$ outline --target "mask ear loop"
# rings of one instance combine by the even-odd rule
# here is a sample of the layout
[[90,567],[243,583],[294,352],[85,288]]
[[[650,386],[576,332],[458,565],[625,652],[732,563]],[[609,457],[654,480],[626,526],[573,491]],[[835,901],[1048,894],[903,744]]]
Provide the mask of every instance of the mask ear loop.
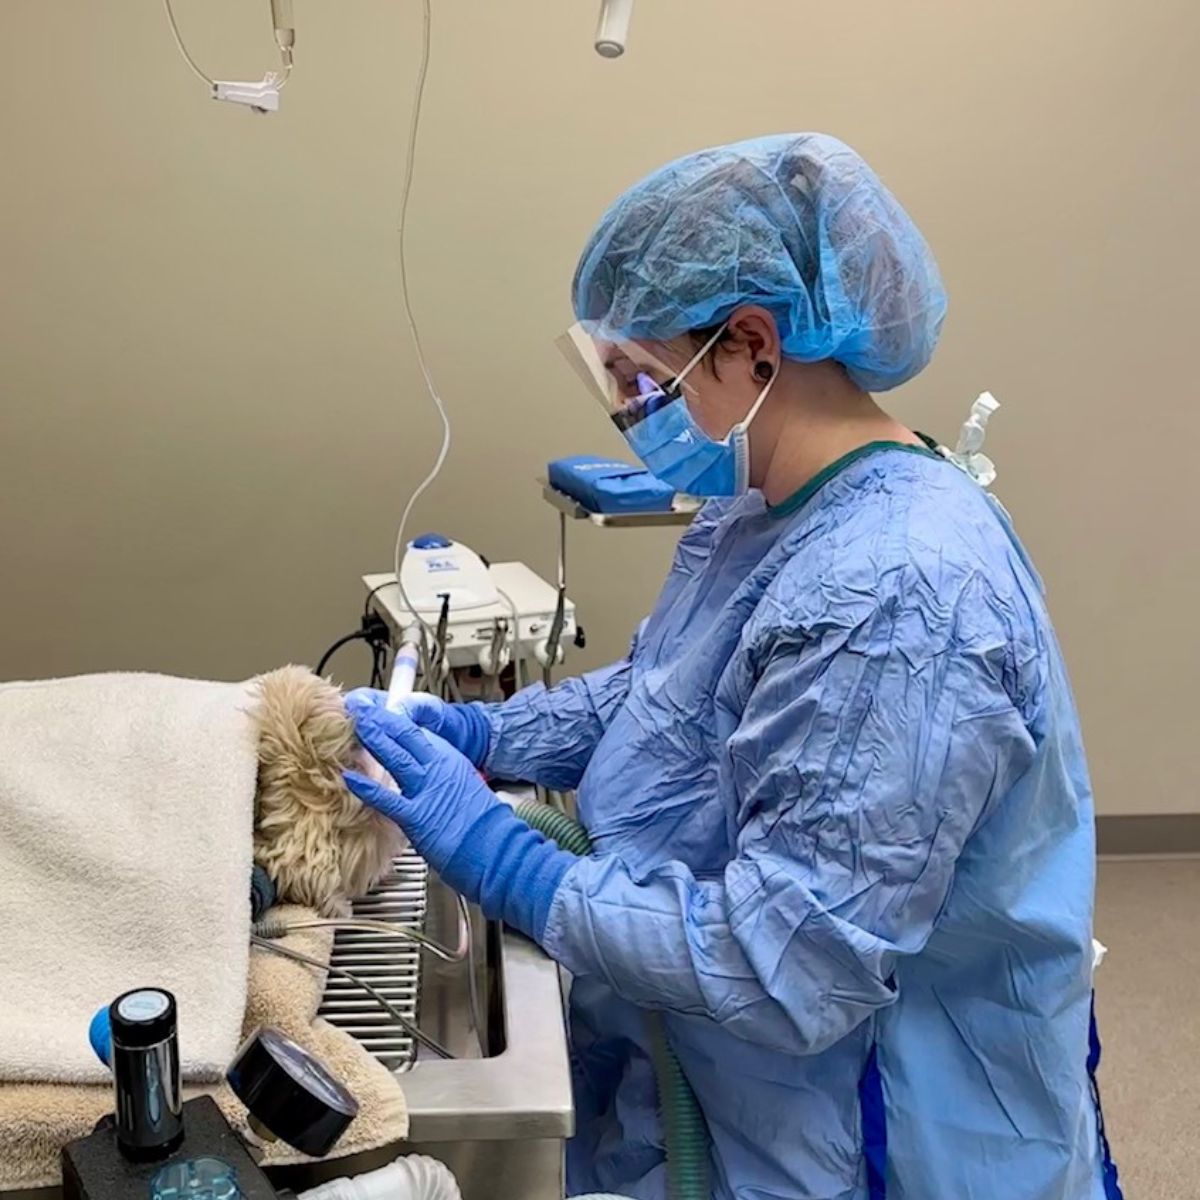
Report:
[[724,444],[732,447],[735,458],[735,473],[738,494],[743,494],[749,487],[749,445],[748,430],[755,417],[765,402],[778,376],[777,370],[766,382],[748,413],[741,421],[734,425],[723,440]]
[[730,430],[730,437],[735,431],[745,434],[770,393],[780,373],[775,371],[763,387],[758,397],[745,417]]
[[681,394],[681,386],[684,379],[704,358],[720,339],[728,327],[729,322],[725,321],[717,331],[704,345],[675,377],[664,390],[669,394],[673,393],[677,395]]

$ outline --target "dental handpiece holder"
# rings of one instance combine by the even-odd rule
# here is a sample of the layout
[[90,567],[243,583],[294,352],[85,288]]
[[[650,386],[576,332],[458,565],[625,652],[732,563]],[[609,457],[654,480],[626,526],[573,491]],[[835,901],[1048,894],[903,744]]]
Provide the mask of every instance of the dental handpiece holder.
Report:
[[[95,1051],[113,1072],[114,1110],[87,1136],[62,1147],[63,1200],[277,1200],[277,1192],[258,1164],[258,1147],[249,1147],[209,1095],[182,1102],[175,997],[159,988],[141,988],[123,994],[94,1017],[90,1034]],[[263,1140],[280,1139],[313,1158],[327,1155],[358,1112],[357,1101],[315,1058],[276,1029],[257,1029],[239,1050],[227,1073],[227,1082],[249,1111],[253,1131]]]

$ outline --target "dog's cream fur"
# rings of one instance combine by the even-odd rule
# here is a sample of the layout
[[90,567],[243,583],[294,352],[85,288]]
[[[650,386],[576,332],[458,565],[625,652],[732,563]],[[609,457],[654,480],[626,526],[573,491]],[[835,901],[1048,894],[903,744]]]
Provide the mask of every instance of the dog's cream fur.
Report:
[[253,711],[258,730],[258,784],[255,805],[254,858],[273,877],[280,899],[308,905],[329,916],[339,911],[348,899],[365,894],[386,872],[404,840],[393,823],[366,807],[348,792],[342,778],[342,768],[359,766],[362,754],[338,689],[302,667],[288,666],[259,677],[255,682],[257,701]]

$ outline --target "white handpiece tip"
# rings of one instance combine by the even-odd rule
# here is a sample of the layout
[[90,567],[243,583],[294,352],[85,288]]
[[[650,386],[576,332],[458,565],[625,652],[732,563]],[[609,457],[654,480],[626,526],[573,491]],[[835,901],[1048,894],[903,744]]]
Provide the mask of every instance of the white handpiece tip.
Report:
[[610,59],[620,57],[626,48],[633,7],[633,0],[602,0],[600,10],[599,20],[594,43],[596,51],[602,56]]

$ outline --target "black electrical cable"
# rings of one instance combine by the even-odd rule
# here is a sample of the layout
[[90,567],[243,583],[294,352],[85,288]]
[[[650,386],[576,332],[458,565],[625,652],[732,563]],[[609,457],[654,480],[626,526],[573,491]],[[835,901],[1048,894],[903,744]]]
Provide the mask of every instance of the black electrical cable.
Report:
[[377,593],[386,588],[391,586],[395,586],[395,582],[394,578],[390,578],[372,588],[367,595],[363,612],[364,619],[370,616],[371,610],[371,602]]
[[370,611],[362,619],[360,629],[338,639],[322,655],[316,668],[316,675],[323,675],[326,667],[334,655],[345,646],[355,641],[364,641],[371,647],[371,670],[370,679],[372,687],[383,688],[388,651],[391,647],[391,637],[389,628],[383,618]]
[[321,656],[314,673],[319,676],[323,676],[326,665],[332,657],[345,646],[354,641],[363,640],[369,640],[366,631],[360,630],[337,639]]
[[446,656],[446,639],[450,607],[450,597],[447,593],[442,596],[442,603],[434,637],[434,649],[435,657],[432,663],[432,675],[438,682],[439,687],[444,699],[449,675],[448,669],[443,673]]
[[[378,689],[385,689],[387,681],[387,651],[391,646],[390,637],[385,645],[373,640],[373,659],[370,687]],[[372,610],[371,603],[375,596],[384,589],[395,585],[395,580],[390,578],[370,589],[365,600],[362,619],[365,629],[375,616]]]
[[388,643],[376,640],[372,643],[372,670],[370,687],[381,690],[386,686],[387,675],[386,671]]

